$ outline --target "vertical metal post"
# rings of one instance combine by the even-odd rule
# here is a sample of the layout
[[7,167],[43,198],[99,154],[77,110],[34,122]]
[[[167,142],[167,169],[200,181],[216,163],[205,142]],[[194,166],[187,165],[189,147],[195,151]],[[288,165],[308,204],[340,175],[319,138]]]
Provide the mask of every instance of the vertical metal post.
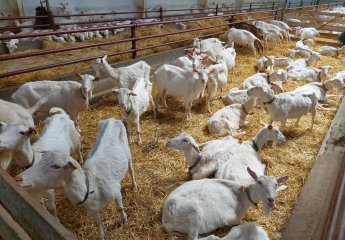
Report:
[[278,10],[276,10],[275,13],[275,18],[273,19],[277,20]]
[[215,16],[218,16],[218,3],[216,6],[216,10],[215,8],[216,12],[215,10]]
[[304,6],[303,5],[303,0],[301,0],[300,3],[300,7]]
[[291,2],[289,0],[288,8],[290,8],[291,4]]
[[233,27],[232,26],[232,22],[234,21],[234,14],[232,14],[231,18],[229,18],[228,22],[229,20],[229,28]]
[[50,20],[51,26],[51,27],[55,32],[58,28],[56,24],[55,25],[54,13],[53,15],[52,11],[48,11],[48,15]]
[[161,6],[159,10],[160,12],[160,17],[159,15],[160,21],[163,21],[163,9]]
[[273,2],[272,6],[272,10],[274,10],[275,2]]
[[133,22],[130,23],[134,25],[131,26],[131,30],[132,46],[132,50],[135,50],[132,53],[132,57],[134,60],[137,56],[136,40],[136,29],[137,25],[135,24],[133,24]]
[[252,8],[252,3],[250,3],[249,8],[249,12],[251,12]]
[[281,19],[279,20],[283,21],[284,19],[285,12],[287,8],[287,0],[285,0],[284,3],[281,14]]

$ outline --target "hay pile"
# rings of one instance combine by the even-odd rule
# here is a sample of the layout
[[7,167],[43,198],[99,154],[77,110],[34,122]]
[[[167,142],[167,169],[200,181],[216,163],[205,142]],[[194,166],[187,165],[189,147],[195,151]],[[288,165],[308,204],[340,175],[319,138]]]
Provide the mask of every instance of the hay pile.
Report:
[[[139,191],[134,194],[131,190],[131,181],[128,173],[122,184],[123,201],[128,215],[128,223],[120,224],[120,217],[116,209],[115,204],[111,204],[102,211],[102,217],[107,239],[179,239],[164,234],[161,227],[161,210],[166,196],[177,187],[179,182],[191,180],[187,173],[183,153],[170,150],[165,147],[165,141],[183,132],[189,132],[200,143],[211,140],[205,128],[205,124],[210,115],[205,112],[205,103],[198,101],[193,102],[192,120],[186,121],[182,100],[168,96],[169,110],[161,110],[157,121],[154,121],[151,109],[141,117],[141,122],[143,145],[130,144]],[[266,146],[260,153],[263,162],[267,165],[266,174],[276,176],[288,175],[289,179],[287,183],[288,189],[277,194],[276,206],[270,219],[264,219],[261,208],[256,209],[252,206],[244,221],[256,221],[267,230],[271,240],[279,239],[294,206],[326,132],[336,112],[319,111],[316,116],[314,130],[310,132],[310,116],[302,117],[299,128],[295,129],[291,126],[292,121],[288,121],[284,134],[287,138],[287,142],[274,149]],[[121,119],[121,109],[115,103],[115,97],[107,96],[91,106],[87,111],[82,113],[80,121],[82,132],[82,140],[85,156],[94,143],[97,132],[96,126],[98,121],[109,117]],[[59,195],[57,201],[58,214],[62,224],[75,233],[79,239],[97,239],[96,228],[91,217],[79,208],[71,206],[68,201]],[[228,84],[227,89],[241,86],[243,79],[253,74],[256,60],[247,49],[237,49],[235,82]],[[259,109],[253,109],[248,119],[249,125],[243,129],[247,132],[241,140],[250,140],[268,119],[267,113]],[[343,69],[338,59],[321,56],[321,65],[332,65],[334,72]],[[295,45],[295,41],[265,53],[285,56],[288,49]],[[289,82],[283,86],[287,92],[303,84],[296,82]],[[213,113],[224,106],[220,100],[214,100],[212,107]],[[217,232],[219,236],[227,233],[229,229],[222,229]],[[339,107],[338,99],[331,107]]]

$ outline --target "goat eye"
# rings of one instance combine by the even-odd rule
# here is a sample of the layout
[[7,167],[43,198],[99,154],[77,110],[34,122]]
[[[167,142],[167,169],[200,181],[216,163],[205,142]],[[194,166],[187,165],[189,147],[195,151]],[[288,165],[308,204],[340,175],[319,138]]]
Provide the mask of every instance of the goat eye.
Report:
[[186,139],[181,140],[184,142],[188,142],[188,140]]
[[261,185],[263,183],[261,181],[257,181],[259,182],[257,183]]
[[51,166],[51,168],[56,169],[60,169],[60,166],[56,164],[55,164]]

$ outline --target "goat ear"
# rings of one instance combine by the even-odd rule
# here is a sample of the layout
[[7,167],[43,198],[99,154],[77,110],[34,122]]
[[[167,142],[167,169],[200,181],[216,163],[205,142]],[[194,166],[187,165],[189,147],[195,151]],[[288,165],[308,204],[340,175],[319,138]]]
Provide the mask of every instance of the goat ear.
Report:
[[199,148],[195,143],[191,143],[192,147],[198,152],[200,153],[200,149]]
[[284,183],[288,180],[288,176],[283,176],[285,177],[280,177],[275,180],[279,183]]
[[98,76],[94,78],[94,81],[99,81],[100,80],[100,76],[99,78]]
[[208,71],[211,73],[215,72],[216,69],[214,68],[212,68]]
[[193,68],[193,71],[199,73],[199,71],[195,68]]
[[107,55],[106,55],[102,58],[101,62],[104,63],[102,62],[106,61],[107,57]]
[[255,181],[257,181],[257,177],[258,178],[255,172],[253,171],[248,167],[247,166],[247,170],[248,172]]
[[7,123],[1,122],[0,123],[0,128],[6,125],[7,125]]
[[77,162],[72,160],[73,161],[68,161],[68,162],[65,167],[67,169],[75,170],[76,169],[80,167],[78,166]]
[[272,125],[268,125],[267,129],[268,128],[269,130],[273,130],[271,129],[273,128]]
[[114,94],[118,94],[119,93],[119,89],[112,89],[112,91]]
[[134,92],[132,91],[128,94],[132,96],[136,96],[138,95]]
[[30,136],[34,133],[36,133],[36,130],[34,128],[30,127],[26,132],[20,132],[20,134],[28,136]]
[[76,72],[74,72],[75,75],[77,79],[82,80],[82,75]]

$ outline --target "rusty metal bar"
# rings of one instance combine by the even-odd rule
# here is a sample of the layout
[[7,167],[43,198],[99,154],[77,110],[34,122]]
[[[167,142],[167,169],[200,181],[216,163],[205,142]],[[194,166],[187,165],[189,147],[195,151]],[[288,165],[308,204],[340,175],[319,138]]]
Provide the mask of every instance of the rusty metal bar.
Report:
[[0,31],[3,30],[18,30],[22,28],[32,28],[47,27],[52,25],[48,24],[44,24],[42,25],[34,25],[18,26],[8,26],[0,27]]
[[47,18],[50,16],[21,16],[19,17],[0,17],[0,21],[14,20],[27,19],[32,19],[43,18]]
[[328,212],[328,216],[326,225],[323,232],[322,240],[341,240],[345,239],[345,209],[344,205],[345,199],[345,155],[344,157],[341,166],[339,170],[339,174],[333,192],[331,205]]
[[[96,31],[108,30],[110,29],[127,28],[132,27],[132,24],[129,24],[125,25],[120,25],[114,26],[114,25],[102,27],[94,27],[85,29],[69,30],[65,30],[56,32],[56,31],[52,32],[38,33],[32,33],[17,35],[4,36],[0,36],[0,40],[2,40],[25,38],[43,36],[53,35],[66,34],[81,32]],[[218,18],[225,18],[235,14],[235,13],[227,15],[210,16],[197,18],[187,19],[171,20],[159,22],[143,23],[141,23],[137,24],[137,27],[149,26],[154,25],[161,24],[165,24],[181,22],[185,22],[203,20]],[[259,11],[248,13],[236,13],[236,15],[245,15],[250,14],[265,13],[274,12],[274,10],[270,10],[266,11]]]
[[[228,26],[227,22],[226,24],[220,24],[202,28],[197,28],[191,29],[175,32],[170,33],[153,35],[138,37],[133,37],[134,34],[132,32],[132,37],[130,38],[112,41],[106,42],[97,43],[80,46],[71,47],[59,49],[48,50],[44,50],[33,52],[21,54],[11,55],[4,55],[0,56],[0,61],[10,60],[15,59],[31,57],[36,56],[56,53],[68,51],[78,50],[87,48],[91,48],[101,46],[114,44],[133,41],[132,42],[132,48],[133,46],[133,42],[135,41],[158,37],[174,35],[184,33],[196,31],[200,31],[218,27]],[[266,18],[261,18],[257,20],[262,20],[267,19],[272,17],[264,17]],[[234,23],[251,21],[249,20],[245,20],[247,21],[238,21],[234,22]]]
[[[59,67],[72,64],[78,63],[82,62],[96,59],[105,56],[103,55],[98,55],[96,56],[90,57],[78,59],[79,60],[71,60],[63,62],[45,65],[31,68],[23,69],[7,73],[0,74],[0,78],[8,77],[10,76],[22,74],[35,71],[45,70],[51,68]],[[109,57],[133,52],[133,50],[129,49],[131,50],[126,50],[115,53],[107,54]]]
[[69,51],[77,50],[96,47],[109,45],[127,42],[134,40],[131,38],[127,38],[125,39],[117,40],[106,42],[97,43],[79,46],[69,47],[60,49],[44,50],[33,52],[20,54],[12,55],[1,55],[0,57],[0,61],[11,60],[15,59],[31,57],[36,56],[51,54]]

